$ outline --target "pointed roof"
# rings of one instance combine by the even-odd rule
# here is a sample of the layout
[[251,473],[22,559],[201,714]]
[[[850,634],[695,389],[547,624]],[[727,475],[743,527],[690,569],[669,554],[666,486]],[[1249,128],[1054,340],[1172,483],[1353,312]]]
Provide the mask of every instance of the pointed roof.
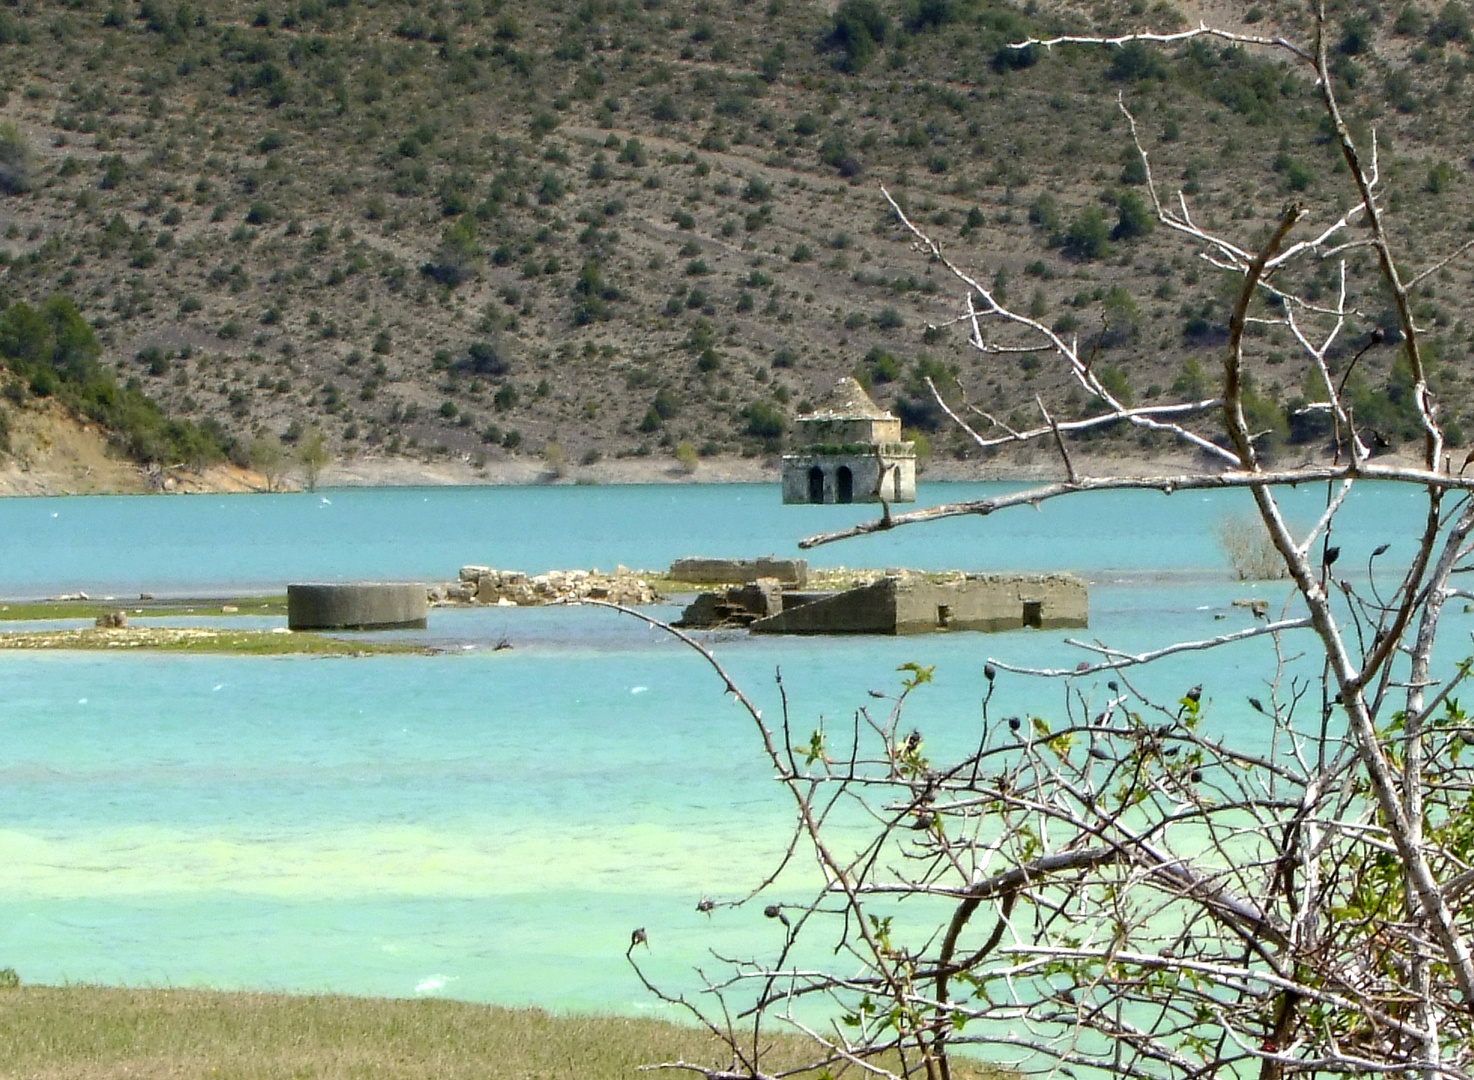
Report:
[[874,402],[855,378],[847,376],[840,379],[815,411],[799,417],[800,420],[895,420],[894,416],[881,408]]

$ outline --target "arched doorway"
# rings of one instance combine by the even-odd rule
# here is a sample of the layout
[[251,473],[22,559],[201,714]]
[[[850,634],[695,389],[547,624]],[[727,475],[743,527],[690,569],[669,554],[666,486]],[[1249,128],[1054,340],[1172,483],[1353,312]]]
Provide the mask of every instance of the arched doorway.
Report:
[[824,472],[818,465],[811,467],[808,473],[808,502],[821,505],[824,501]]
[[851,503],[853,499],[853,475],[851,469],[847,466],[840,466],[836,472],[836,502],[841,503]]

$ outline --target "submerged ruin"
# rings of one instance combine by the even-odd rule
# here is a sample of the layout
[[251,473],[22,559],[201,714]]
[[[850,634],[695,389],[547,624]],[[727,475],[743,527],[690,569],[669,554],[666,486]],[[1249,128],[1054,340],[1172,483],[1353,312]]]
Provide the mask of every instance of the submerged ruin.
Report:
[[935,632],[1075,628],[1088,626],[1088,590],[1084,580],[1066,573],[1015,574],[969,573],[930,575],[899,571],[854,588],[830,592],[785,591],[777,580],[767,579],[698,597],[685,611],[676,625],[691,628],[745,627],[755,633],[796,634],[865,634],[904,635]]

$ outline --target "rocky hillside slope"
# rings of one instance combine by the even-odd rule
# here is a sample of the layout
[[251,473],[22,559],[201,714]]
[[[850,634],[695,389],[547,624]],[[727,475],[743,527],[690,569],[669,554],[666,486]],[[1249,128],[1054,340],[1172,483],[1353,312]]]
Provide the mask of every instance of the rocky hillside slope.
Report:
[[[773,452],[794,415],[842,374],[857,373],[943,456],[967,451],[925,399],[927,373],[1014,424],[1033,416],[1035,394],[1064,416],[1090,409],[1061,373],[1037,355],[980,357],[955,325],[956,291],[915,252],[877,192],[883,182],[958,258],[1029,314],[1098,341],[1100,369],[1138,402],[1199,385],[1225,330],[1225,283],[1193,250],[1144,219],[1142,177],[1115,102],[1120,93],[1140,119],[1158,179],[1187,193],[1200,219],[1250,238],[1293,197],[1326,222],[1345,185],[1306,78],[1273,58],[1202,43],[1162,49],[1011,51],[1002,46],[1025,33],[1180,27],[1204,11],[1164,0],[1018,7],[989,0],[745,0],[456,0],[71,0],[66,5],[26,0],[0,9],[4,121],[0,134],[0,288],[9,302],[68,296],[99,335],[102,365],[244,462],[251,446],[320,429],[334,454],[443,456],[493,464],[518,455],[578,463],[622,456]],[[1465,8],[1359,2],[1335,18],[1337,68],[1359,133],[1378,127],[1391,218],[1416,258],[1432,258],[1467,238],[1471,220],[1470,21]],[[1420,288],[1420,316],[1432,327],[1440,390],[1456,433],[1474,409],[1468,378],[1470,266],[1455,264]],[[1315,440],[1288,415],[1303,393],[1289,340],[1276,332],[1254,350],[1260,416],[1283,440]],[[1362,361],[1359,413],[1394,445],[1407,425],[1391,348]],[[1302,5],[1272,0],[1207,10],[1239,29],[1304,28]],[[44,397],[45,387],[10,376],[0,408],[13,415]],[[1373,291],[1353,298],[1365,315],[1344,337],[1353,347],[1384,314]],[[1334,286],[1329,263],[1301,283],[1315,296]]]

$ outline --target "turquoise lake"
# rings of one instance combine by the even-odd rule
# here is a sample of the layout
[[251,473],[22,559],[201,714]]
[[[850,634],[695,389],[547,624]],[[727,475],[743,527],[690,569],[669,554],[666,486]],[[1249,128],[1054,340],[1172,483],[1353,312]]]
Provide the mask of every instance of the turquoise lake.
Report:
[[[760,909],[698,915],[697,900],[739,896],[773,866],[788,840],[787,798],[766,770],[754,729],[699,658],[664,634],[611,612],[579,609],[435,609],[424,636],[445,647],[444,655],[330,659],[0,652],[0,962],[29,980],[451,996],[489,1002],[634,1013],[656,1008],[623,962],[633,927],[648,928],[652,972],[685,987],[710,950],[755,953],[774,944]],[[288,580],[375,578],[449,580],[465,562],[536,571],[559,567],[662,567],[680,555],[795,555],[798,538],[868,516],[866,507],[781,507],[775,485],[346,490],[280,496],[0,499],[0,596],[181,594],[281,589]],[[1260,595],[1278,605],[1287,585],[1234,583],[1210,531],[1224,515],[1249,506],[1243,493],[1091,495],[994,515],[908,528],[807,553],[819,565],[1078,570],[1092,581],[1089,631],[821,639],[712,637],[714,649],[773,720],[779,713],[773,674],[781,669],[796,733],[850,720],[871,689],[895,691],[905,661],[937,666],[907,716],[937,756],[976,744],[985,659],[1071,668],[1084,654],[1064,641],[1074,635],[1137,651],[1251,625],[1236,599]],[[1249,744],[1264,735],[1245,697],[1262,692],[1270,646],[1259,641],[1164,663],[1134,677],[1135,686],[1169,700],[1201,681],[1212,726]],[[1365,485],[1355,493],[1335,536],[1350,566],[1390,539],[1389,568],[1418,505],[1417,495]],[[994,714],[1062,711],[1067,685],[1001,676]],[[922,484],[923,503],[974,497],[1000,486]],[[1324,488],[1291,493],[1291,516],[1309,523],[1324,504]],[[1445,639],[1467,642],[1474,615],[1451,610]]]

